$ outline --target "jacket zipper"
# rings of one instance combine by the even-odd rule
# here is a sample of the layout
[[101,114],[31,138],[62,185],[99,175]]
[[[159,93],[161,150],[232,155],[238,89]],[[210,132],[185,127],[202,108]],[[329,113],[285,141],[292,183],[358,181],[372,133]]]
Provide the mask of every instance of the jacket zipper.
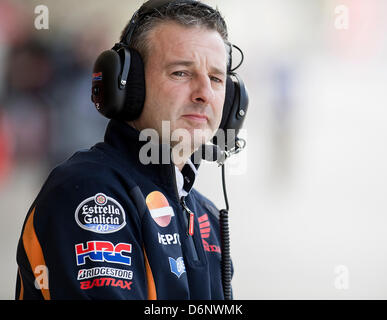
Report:
[[194,215],[192,211],[190,210],[186,204],[184,198],[186,197],[182,196],[180,200],[179,198],[179,194],[177,188],[176,179],[175,166],[171,160],[171,165],[174,189],[175,191],[176,197],[178,201],[181,205],[185,214],[183,216],[185,223],[187,226],[188,243],[188,247],[192,254],[193,258],[195,262],[199,261],[197,250],[193,240],[194,228]]
[[185,222],[187,226],[187,231],[189,247],[191,251],[193,258],[195,262],[199,260],[197,251],[196,247],[194,243],[193,236],[194,215],[193,213],[187,206],[184,199],[184,196],[182,196],[180,202],[183,208],[185,214],[183,215]]
[[185,198],[183,195],[180,200],[180,202],[183,208],[186,213],[187,219],[186,218],[187,226],[187,235],[189,236],[193,236],[194,234],[194,214],[188,207],[185,202]]

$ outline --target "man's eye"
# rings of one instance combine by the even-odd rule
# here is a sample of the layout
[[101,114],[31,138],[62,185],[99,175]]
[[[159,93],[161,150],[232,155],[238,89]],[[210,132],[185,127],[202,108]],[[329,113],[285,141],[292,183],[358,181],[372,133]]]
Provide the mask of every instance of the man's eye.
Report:
[[173,72],[172,75],[174,75],[178,77],[183,77],[187,75],[188,74],[182,71],[175,71],[177,72]]
[[210,78],[212,82],[213,81],[219,83],[220,83],[224,82],[220,79],[216,77],[211,76]]

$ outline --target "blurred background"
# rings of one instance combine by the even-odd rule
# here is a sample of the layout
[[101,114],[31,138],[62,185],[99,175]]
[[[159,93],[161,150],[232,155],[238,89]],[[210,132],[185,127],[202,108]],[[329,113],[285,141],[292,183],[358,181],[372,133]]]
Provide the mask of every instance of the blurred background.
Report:
[[[235,270],[233,282],[235,299],[387,299],[387,170],[386,127],[387,39],[387,2],[383,0],[243,0],[207,0],[208,4],[218,7],[226,18],[231,41],[243,49],[246,61],[238,71],[249,89],[250,105],[242,135],[247,139],[247,149],[227,162],[227,188],[230,205],[231,249]],[[0,247],[1,257],[0,280],[0,299],[13,299],[16,276],[16,249],[25,215],[50,171],[77,150],[89,147],[102,140],[107,121],[95,111],[90,99],[91,71],[95,59],[101,51],[112,47],[135,10],[142,4],[142,0],[66,0],[0,0]],[[203,162],[195,187],[213,200],[220,209],[224,207],[220,169],[215,164]],[[41,4],[49,9],[49,29],[36,29],[35,22],[40,13],[34,9]]]

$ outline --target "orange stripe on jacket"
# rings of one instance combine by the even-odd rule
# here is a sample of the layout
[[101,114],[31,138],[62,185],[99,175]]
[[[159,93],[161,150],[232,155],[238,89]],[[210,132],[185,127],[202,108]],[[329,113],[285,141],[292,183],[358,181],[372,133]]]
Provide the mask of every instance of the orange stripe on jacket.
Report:
[[23,300],[24,294],[24,290],[23,281],[20,271],[20,269],[18,269],[18,274],[20,281],[20,287],[19,298],[17,299],[22,300]]
[[145,263],[147,280],[148,292],[148,300],[157,300],[157,296],[155,284],[152,272],[145,250],[145,248],[143,248],[144,255],[145,259]]
[[[33,223],[34,220],[35,208],[34,208],[31,213],[27,220],[24,230],[22,238],[25,251],[33,272],[35,271],[37,266],[42,266],[40,265],[46,266],[41,246],[37,237],[35,231]],[[41,288],[42,294],[45,300],[50,300],[50,293],[48,288]]]

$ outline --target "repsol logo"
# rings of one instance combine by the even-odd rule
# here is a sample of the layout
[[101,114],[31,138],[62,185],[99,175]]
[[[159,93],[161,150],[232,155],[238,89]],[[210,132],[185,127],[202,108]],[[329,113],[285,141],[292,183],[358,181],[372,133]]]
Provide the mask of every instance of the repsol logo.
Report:
[[162,234],[158,233],[158,240],[160,244],[167,245],[181,245],[179,233],[167,234]]

